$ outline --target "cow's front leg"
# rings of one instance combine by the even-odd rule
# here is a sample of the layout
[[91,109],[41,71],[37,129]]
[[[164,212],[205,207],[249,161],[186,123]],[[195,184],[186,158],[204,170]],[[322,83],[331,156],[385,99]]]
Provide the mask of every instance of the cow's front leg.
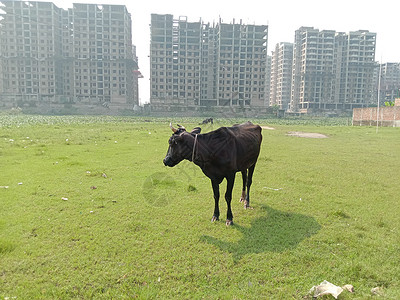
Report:
[[227,204],[227,217],[226,224],[227,226],[232,225],[233,225],[233,216],[231,208],[232,192],[233,187],[234,185],[235,177],[235,173],[232,174],[226,177],[227,181],[227,187],[225,195],[225,199]]
[[214,197],[215,205],[213,217],[212,216],[211,222],[213,222],[219,220],[219,214],[220,216],[219,207],[219,201],[220,195],[219,186],[219,182],[216,180],[211,180],[212,182],[213,193]]

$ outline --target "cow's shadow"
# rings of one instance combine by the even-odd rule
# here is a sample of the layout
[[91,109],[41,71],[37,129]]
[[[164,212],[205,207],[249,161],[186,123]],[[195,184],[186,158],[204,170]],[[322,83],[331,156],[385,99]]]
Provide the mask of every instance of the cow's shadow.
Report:
[[300,214],[280,211],[267,206],[262,206],[261,209],[266,212],[265,215],[253,220],[250,227],[244,227],[235,223],[233,229],[239,230],[244,236],[237,242],[229,242],[223,241],[211,236],[202,236],[201,240],[216,246],[222,250],[231,253],[235,261],[240,260],[244,255],[253,253],[274,252],[281,252],[295,248],[303,240],[317,233],[321,227],[313,217]]

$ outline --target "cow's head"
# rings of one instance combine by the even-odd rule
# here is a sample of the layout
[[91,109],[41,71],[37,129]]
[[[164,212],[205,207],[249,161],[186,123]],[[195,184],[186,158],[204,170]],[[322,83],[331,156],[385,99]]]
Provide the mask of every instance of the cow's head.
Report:
[[170,123],[170,127],[173,133],[169,140],[169,146],[167,154],[163,161],[166,166],[172,167],[176,165],[184,159],[191,159],[192,154],[193,150],[194,138],[196,134],[200,133],[201,128],[197,127],[193,129],[190,133],[186,131],[185,127],[178,125],[179,126],[176,130]]

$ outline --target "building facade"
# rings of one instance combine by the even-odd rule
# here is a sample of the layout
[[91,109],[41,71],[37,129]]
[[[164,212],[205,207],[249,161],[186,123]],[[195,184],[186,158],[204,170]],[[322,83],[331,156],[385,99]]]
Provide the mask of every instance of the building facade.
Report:
[[291,97],[291,84],[292,76],[293,54],[293,43],[279,43],[275,45],[275,49],[272,53],[271,66],[270,85],[270,89],[269,106],[278,106],[280,109],[287,110],[289,106]]
[[307,112],[309,110],[319,110],[332,109],[335,102],[335,75],[334,68],[335,64],[334,57],[335,32],[326,30],[320,31],[311,27],[302,27],[295,32],[295,36],[292,77],[292,93],[290,109],[293,111]]
[[365,107],[376,103],[374,98],[375,92],[374,76],[375,64],[376,33],[372,33],[366,30],[351,31],[347,34],[341,33],[337,33],[338,51],[344,52],[337,64],[341,67],[340,72],[340,76],[337,75],[339,84],[338,107],[347,110],[351,110],[358,107]]
[[290,110],[294,112],[327,111],[333,110],[342,111],[350,111],[354,108],[368,106],[374,102],[374,69],[376,34],[363,30],[347,33],[340,33],[330,30],[319,30],[312,27],[301,27],[295,33],[295,39],[293,53],[292,81]]
[[228,24],[221,21],[213,24],[198,22],[188,22],[186,17],[180,17],[176,19],[171,15],[164,15],[152,14],[151,19],[151,30],[150,63],[151,73],[150,102],[152,109],[161,111],[174,110],[205,109],[219,107],[244,108],[257,107],[265,107],[267,96],[268,70],[267,45],[268,27],[264,25],[246,25],[241,22]]
[[200,62],[203,62],[202,58],[203,54],[202,47],[203,30],[206,30],[200,22],[194,23],[188,23],[184,17],[176,21],[172,15],[159,15],[151,14],[151,35],[150,58],[150,100],[154,109],[162,109],[167,106],[175,107],[192,106],[199,103],[200,95],[200,82],[201,78],[200,67]]
[[124,5],[73,4],[72,8],[65,10],[47,2],[2,1],[2,18],[0,22],[0,70],[2,103],[13,103],[19,106],[32,106],[43,103],[73,103],[100,104],[104,106],[115,106],[130,107],[138,102],[137,95],[134,91],[134,72],[137,68],[137,58],[133,55],[132,42],[131,17]]
[[1,95],[13,97],[22,101],[36,101],[42,98],[52,97],[60,93],[63,89],[63,83],[62,76],[63,64],[62,55],[63,51],[62,44],[62,10],[51,3],[39,2],[35,3],[14,1],[4,1],[2,9],[3,12],[0,29],[0,53],[2,86]]
[[379,72],[380,74],[381,78],[380,83],[380,87],[378,86],[379,82],[377,80],[377,90],[380,91],[380,100],[385,101],[391,101],[393,102],[395,98],[400,98],[400,63],[384,63],[376,68],[379,77]]

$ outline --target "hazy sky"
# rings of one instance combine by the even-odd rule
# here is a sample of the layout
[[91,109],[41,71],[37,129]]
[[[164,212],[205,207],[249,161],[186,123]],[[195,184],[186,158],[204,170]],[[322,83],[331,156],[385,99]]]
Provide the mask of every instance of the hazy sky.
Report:
[[376,60],[384,62],[400,62],[400,33],[399,16],[400,6],[399,2],[391,0],[370,1],[360,0],[334,0],[330,1],[314,0],[279,0],[265,1],[249,0],[245,1],[207,0],[192,1],[184,0],[150,0],[132,1],[110,0],[65,1],[55,0],[53,1],[58,7],[67,8],[72,8],[72,3],[125,4],[132,16],[133,42],[137,47],[137,52],[140,70],[145,78],[139,80],[141,103],[149,101],[149,56],[150,33],[149,26],[151,13],[171,14],[176,17],[187,16],[189,22],[196,22],[200,20],[211,23],[220,19],[229,24],[234,18],[237,23],[241,19],[244,24],[269,25],[268,42],[268,53],[269,55],[277,42],[293,42],[295,30],[302,26],[308,26],[323,30],[333,30],[343,32],[356,31],[361,29],[377,33]]

